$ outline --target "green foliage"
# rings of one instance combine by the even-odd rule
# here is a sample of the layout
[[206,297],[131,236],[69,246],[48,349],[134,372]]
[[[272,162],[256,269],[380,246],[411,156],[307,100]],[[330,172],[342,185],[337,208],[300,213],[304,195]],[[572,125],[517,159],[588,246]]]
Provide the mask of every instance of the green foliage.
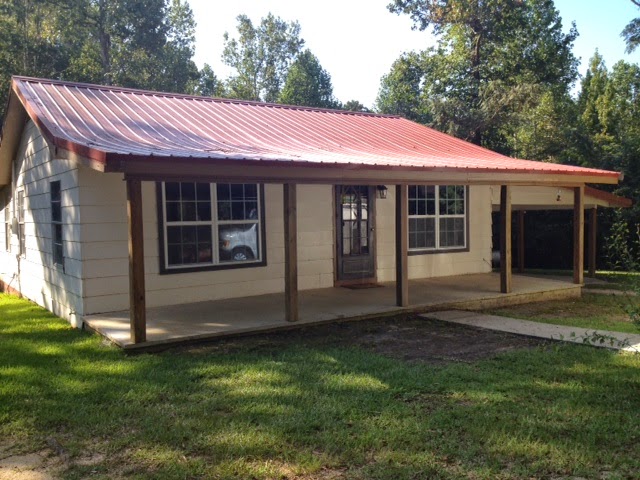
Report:
[[224,97],[225,95],[224,83],[220,81],[209,64],[205,64],[200,72],[199,80],[195,88],[195,94],[203,96],[214,97]]
[[[633,53],[640,44],[640,18],[636,18],[631,20],[623,30],[621,35],[625,41],[626,45],[626,53]],[[632,0],[630,1],[640,8],[640,1],[636,0]]]
[[346,102],[340,107],[344,110],[356,112],[370,112],[370,110],[357,100],[350,100]]
[[280,94],[279,102],[284,104],[305,106],[323,108],[336,108],[340,105],[333,96],[333,89],[331,81],[331,77],[327,71],[323,69],[316,57],[307,49],[298,56],[289,69],[287,74],[285,83]]
[[273,102],[278,100],[290,66],[295,61],[304,45],[304,40],[300,38],[300,25],[296,22],[289,23],[269,13],[256,28],[246,15],[241,15],[237,17],[238,38],[232,38],[227,31],[224,35],[224,49],[222,57],[224,63],[235,69],[236,73],[227,80],[227,88],[229,96],[240,99]]
[[404,54],[394,65],[390,74],[384,77],[377,105],[381,112],[400,113],[451,134],[507,153],[513,153],[514,148],[511,125],[518,120],[520,111],[538,105],[543,95],[550,90],[567,94],[577,75],[577,61],[570,50],[578,32],[573,28],[567,33],[563,32],[559,15],[551,0],[396,0],[389,6],[392,12],[409,14],[419,29],[431,28],[438,37],[438,45],[421,53]]
[[198,70],[193,62],[195,25],[192,12],[185,0],[72,0],[18,0],[0,2],[0,102],[5,105],[11,75],[22,75],[187,93],[193,90],[198,79]]
[[431,124],[432,120],[428,99],[423,98],[423,85],[426,74],[426,67],[423,54],[413,52],[404,54],[394,62],[389,73],[382,77],[380,90],[376,101],[375,110],[387,114],[401,115],[411,120],[425,124]]
[[616,213],[615,219],[609,231],[609,235],[606,242],[605,249],[609,268],[614,271],[618,271],[635,272],[640,271],[640,226],[636,225],[636,231],[632,234],[628,223],[623,216],[619,209]]

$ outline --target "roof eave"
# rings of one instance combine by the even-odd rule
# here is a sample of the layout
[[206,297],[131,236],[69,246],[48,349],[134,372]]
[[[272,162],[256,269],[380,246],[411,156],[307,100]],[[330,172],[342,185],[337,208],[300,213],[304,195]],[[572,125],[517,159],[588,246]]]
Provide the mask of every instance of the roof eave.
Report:
[[250,181],[280,183],[317,183],[340,184],[350,183],[429,184],[438,184],[444,182],[455,182],[459,184],[482,184],[578,186],[588,183],[603,184],[617,184],[619,176],[616,172],[571,172],[507,171],[496,169],[447,168],[392,166],[305,162],[296,160],[237,159],[221,158],[216,159],[189,157],[140,156],[108,153],[106,157],[106,171],[120,172],[143,179],[181,178],[222,179],[233,181]]
[[12,169],[13,162],[20,144],[27,116],[24,106],[11,90],[9,97],[4,120],[2,127],[2,138],[0,141],[0,186],[8,185],[11,183]]

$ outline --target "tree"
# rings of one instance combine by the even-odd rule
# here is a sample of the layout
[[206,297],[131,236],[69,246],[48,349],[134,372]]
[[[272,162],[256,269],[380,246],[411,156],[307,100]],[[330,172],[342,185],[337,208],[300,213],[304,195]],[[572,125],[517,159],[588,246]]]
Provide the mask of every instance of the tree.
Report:
[[197,95],[211,97],[224,97],[225,93],[224,84],[218,78],[209,64],[205,64],[199,74],[199,79],[194,91]]
[[380,90],[377,98],[375,107],[378,111],[389,114],[401,115],[414,121],[425,124],[431,124],[433,118],[430,112],[428,99],[423,98],[423,83],[426,72],[422,54],[413,52],[404,54],[393,63],[390,73],[382,77]]
[[298,56],[291,66],[287,74],[285,83],[279,97],[279,102],[285,104],[324,108],[337,108],[339,105],[333,95],[333,89],[331,81],[331,77],[327,71],[323,69],[316,57],[307,49]]
[[193,62],[195,25],[192,12],[185,0],[13,0],[0,2],[0,102],[5,105],[11,75],[25,75],[186,93],[194,91],[199,77],[197,67]]
[[[577,61],[571,52],[572,44],[577,35],[575,28],[564,34],[558,13],[551,0],[395,0],[389,7],[392,12],[409,14],[418,29],[431,28],[438,38],[438,45],[421,53],[406,55],[395,64],[390,75],[384,79],[378,104],[384,112],[390,103],[393,107],[408,105],[409,112],[390,112],[430,118],[429,123],[434,127],[473,142],[495,148],[509,154],[512,148],[511,140],[506,138],[501,128],[514,119],[514,114],[523,108],[532,106],[548,87],[567,91],[577,75]],[[396,79],[402,80],[407,77],[411,80],[408,86],[397,85]]]
[[627,235],[625,241],[620,241],[619,229],[626,229],[632,233],[637,231],[640,224],[640,66],[622,61],[616,63],[611,70],[607,69],[597,50],[590,63],[590,68],[583,80],[580,95],[577,102],[578,110],[578,121],[582,122],[588,134],[588,140],[582,162],[586,166],[624,172],[624,178],[614,192],[633,200],[633,206],[614,215],[607,212],[602,231],[611,232],[606,251],[611,267],[615,267],[620,258],[628,258],[628,251],[633,258],[640,258],[640,247],[637,242],[633,242],[634,235]]
[[296,22],[288,23],[270,13],[261,22],[257,28],[245,14],[237,17],[238,38],[231,38],[227,31],[224,35],[224,48],[222,58],[225,64],[235,69],[236,73],[227,80],[227,86],[229,95],[236,98],[260,101],[277,102],[289,68],[299,54],[304,44],[304,40],[300,38],[300,25]]
[[[634,18],[623,30],[621,35],[624,39],[626,44],[626,53],[632,53],[640,44],[640,18]],[[631,0],[631,2],[640,8],[640,0]]]
[[344,110],[355,112],[363,112],[367,113],[370,112],[370,109],[366,107],[360,102],[359,101],[354,99],[355,100],[350,100],[344,103],[340,108]]

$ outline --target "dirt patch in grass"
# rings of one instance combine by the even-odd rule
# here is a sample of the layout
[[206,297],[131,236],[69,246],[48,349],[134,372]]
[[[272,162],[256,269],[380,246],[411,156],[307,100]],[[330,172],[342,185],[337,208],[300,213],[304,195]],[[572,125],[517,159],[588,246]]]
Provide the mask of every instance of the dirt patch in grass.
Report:
[[411,362],[435,364],[445,364],[455,362],[472,362],[513,350],[538,347],[546,342],[515,335],[459,325],[420,317],[416,315],[401,315],[393,317],[360,321],[335,323],[316,327],[307,327],[296,330],[233,339],[197,347],[183,347],[199,350],[271,349],[280,345],[289,344],[293,340],[303,345],[333,344],[337,346],[357,346],[393,358]]

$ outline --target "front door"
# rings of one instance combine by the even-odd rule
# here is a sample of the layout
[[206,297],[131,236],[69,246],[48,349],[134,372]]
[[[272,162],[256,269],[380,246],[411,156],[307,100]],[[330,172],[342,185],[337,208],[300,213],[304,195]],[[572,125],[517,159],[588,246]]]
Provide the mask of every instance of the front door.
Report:
[[374,207],[375,197],[375,187],[356,185],[340,185],[335,187],[336,195],[337,273],[337,280],[350,282],[357,281],[375,281],[375,254],[374,243],[375,211]]

